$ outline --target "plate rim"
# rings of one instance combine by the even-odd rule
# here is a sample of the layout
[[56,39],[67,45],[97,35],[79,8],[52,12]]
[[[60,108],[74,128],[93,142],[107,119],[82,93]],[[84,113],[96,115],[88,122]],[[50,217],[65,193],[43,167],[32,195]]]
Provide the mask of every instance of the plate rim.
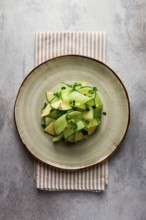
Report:
[[[123,141],[124,140],[128,130],[130,122],[130,101],[128,93],[126,88],[123,82],[122,81],[113,69],[103,62],[97,59],[90,57],[82,55],[72,54],[65,54],[67,55],[62,55],[56,56],[52,58],[46,60],[35,67],[26,75],[21,84],[19,88],[15,99],[13,113],[14,121],[16,129],[20,139],[27,151],[28,152],[36,159],[44,164],[45,164],[59,170],[69,171],[70,170],[72,171],[81,170],[96,166],[98,164],[105,161],[111,157],[118,149],[121,145]],[[123,136],[121,139],[121,140],[112,153],[108,155],[103,159],[102,159],[95,163],[84,167],[76,168],[64,168],[53,165],[46,162],[42,160],[31,152],[29,148],[23,141],[19,132],[16,120],[16,105],[18,98],[20,92],[23,85],[27,79],[36,69],[45,64],[48,62],[52,61],[59,58],[63,58],[66,57],[77,57],[89,59],[93,61],[97,62],[101,64],[111,71],[120,83],[122,86],[125,92],[128,106],[128,119],[126,128]]]

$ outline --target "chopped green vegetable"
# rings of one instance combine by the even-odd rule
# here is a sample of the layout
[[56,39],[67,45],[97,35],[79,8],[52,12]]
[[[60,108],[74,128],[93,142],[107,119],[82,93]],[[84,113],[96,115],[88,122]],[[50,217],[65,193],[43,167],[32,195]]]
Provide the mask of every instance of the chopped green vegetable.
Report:
[[45,132],[54,136],[52,142],[57,142],[63,140],[67,142],[75,143],[81,140],[85,139],[93,133],[95,132],[96,128],[100,125],[101,121],[102,115],[106,115],[106,112],[102,112],[103,104],[98,91],[96,87],[87,86],[85,81],[80,82],[75,82],[74,84],[70,85],[66,83],[62,82],[59,90],[53,93],[47,91],[46,94],[47,103],[46,101],[41,109],[41,125]]

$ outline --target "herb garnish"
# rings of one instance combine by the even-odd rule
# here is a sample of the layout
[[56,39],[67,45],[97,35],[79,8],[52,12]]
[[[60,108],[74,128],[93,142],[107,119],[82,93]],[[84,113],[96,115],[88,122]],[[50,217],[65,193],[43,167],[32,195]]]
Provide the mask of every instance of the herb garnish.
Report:
[[57,93],[53,93],[54,96],[58,98],[62,97],[61,96],[61,93],[59,92],[55,92]]
[[95,92],[99,90],[95,87],[93,87],[93,91],[95,91]]

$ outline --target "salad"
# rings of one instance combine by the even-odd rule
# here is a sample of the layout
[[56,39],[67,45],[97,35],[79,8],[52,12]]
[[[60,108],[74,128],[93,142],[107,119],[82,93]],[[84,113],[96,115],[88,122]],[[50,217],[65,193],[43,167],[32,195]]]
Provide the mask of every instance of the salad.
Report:
[[75,143],[79,141],[87,138],[93,133],[94,133],[97,128],[100,124],[102,115],[103,114],[102,111],[103,104],[98,91],[96,87],[87,86],[85,81],[81,82],[77,82],[71,85],[64,82],[60,83],[60,87],[58,91],[53,93],[48,91],[46,93],[46,101],[43,106],[41,110],[41,124],[45,132],[53,136],[52,142],[57,142],[63,140],[67,142]]

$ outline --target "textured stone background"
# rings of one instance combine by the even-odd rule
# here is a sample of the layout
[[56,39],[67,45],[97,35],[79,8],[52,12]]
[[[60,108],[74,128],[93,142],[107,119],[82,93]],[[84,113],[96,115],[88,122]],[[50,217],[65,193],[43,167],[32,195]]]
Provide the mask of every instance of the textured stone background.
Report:
[[[89,220],[146,220],[146,0],[89,0],[16,0],[0,0],[0,109],[0,220]],[[26,151],[22,144],[16,131],[13,119],[13,111],[14,101],[19,87],[22,81],[27,74],[34,66],[34,32],[39,31],[62,31],[60,30],[73,31],[87,30],[106,31],[106,61],[118,74],[123,81],[128,91],[131,103],[131,124],[126,139],[120,148],[110,161],[109,185],[105,192],[100,194],[81,192],[40,192],[35,189],[33,177],[33,159]]]

